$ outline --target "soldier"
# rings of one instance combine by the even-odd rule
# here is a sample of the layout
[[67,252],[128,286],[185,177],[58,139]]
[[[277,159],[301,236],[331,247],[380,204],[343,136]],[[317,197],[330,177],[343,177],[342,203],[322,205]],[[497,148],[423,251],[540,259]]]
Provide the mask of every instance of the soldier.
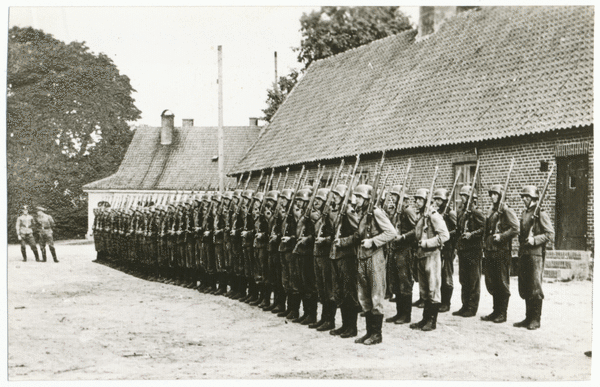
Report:
[[234,191],[233,199],[234,203],[231,212],[231,216],[229,221],[230,227],[232,263],[232,279],[234,286],[234,292],[231,296],[232,299],[237,300],[246,297],[246,292],[244,276],[243,257],[243,250],[241,234],[243,223],[243,214],[241,210],[242,206],[242,196],[243,190],[239,189]]
[[554,229],[549,216],[545,211],[540,209],[539,216],[535,217],[535,213],[539,198],[539,192],[536,186],[528,185],[523,187],[521,195],[525,208],[521,215],[519,239],[519,269],[518,276],[519,294],[526,303],[526,316],[523,321],[513,324],[516,327],[525,327],[530,330],[535,330],[541,327],[541,315],[544,296],[542,288],[542,278],[543,274],[546,244],[554,239]]
[[26,245],[29,245],[35,256],[36,262],[40,261],[38,252],[36,244],[33,233],[34,221],[33,217],[29,213],[29,209],[26,204],[22,209],[22,215],[17,218],[16,225],[16,230],[18,238],[21,244],[21,251],[24,263],[27,261],[26,250]]
[[454,242],[455,242],[457,215],[454,210],[445,210],[449,200],[447,189],[440,188],[435,190],[433,197],[439,214],[443,214],[443,218],[445,222],[450,235],[449,241],[444,244],[441,251],[442,266],[441,270],[441,304],[439,308],[440,313],[449,312],[453,290],[454,258]]
[[[295,220],[293,216],[289,217],[287,215],[289,206],[293,205],[292,198],[295,190],[287,188],[282,190],[280,197],[279,216],[281,220],[275,227],[276,238],[280,241],[278,249],[280,257],[281,271],[281,284],[284,294],[283,305],[287,299],[287,306],[284,310],[277,313],[277,317],[283,317],[298,318],[298,311],[294,314],[296,298],[292,295],[289,280],[289,269],[293,247],[291,239],[295,234]],[[283,236],[289,237],[284,240]]]
[[40,247],[42,254],[42,262],[46,262],[46,253],[45,246],[48,245],[53,258],[54,262],[58,263],[56,252],[54,247],[53,234],[53,228],[55,223],[52,216],[46,214],[44,211],[47,211],[42,207],[37,207],[37,215],[35,220],[38,228],[39,241]]
[[[390,323],[401,324],[409,323],[411,320],[412,304],[412,294],[414,283],[413,272],[413,249],[412,244],[402,238],[402,236],[414,230],[418,218],[416,210],[408,204],[408,198],[406,194],[402,203],[398,202],[402,193],[403,189],[402,185],[394,185],[390,191],[391,203],[394,215],[390,218],[399,235],[395,240],[389,244],[389,254],[392,267],[392,276],[390,279],[394,285],[393,290],[396,296],[396,315],[385,320]],[[397,210],[398,205],[402,208]]]
[[243,255],[242,263],[244,278],[243,292],[245,293],[247,288],[247,296],[240,299],[241,302],[250,303],[258,300],[258,290],[255,285],[252,270],[252,265],[254,258],[254,249],[253,245],[254,239],[254,217],[252,212],[253,204],[254,190],[249,189],[242,193],[243,199],[244,197],[242,214],[243,214],[242,230],[240,234],[242,239]]
[[265,270],[268,270],[268,253],[267,249],[268,241],[268,221],[260,211],[264,198],[264,192],[256,192],[254,195],[254,200],[252,208],[252,214],[254,221],[254,234],[253,243],[254,257],[252,265],[253,280],[258,292],[258,296],[256,300],[248,303],[253,306],[257,306],[262,309],[270,304],[270,298],[271,292],[267,290],[265,283]]
[[[343,199],[348,188],[343,184],[338,184],[333,191],[333,199],[331,217],[327,220],[332,222],[332,232],[329,237],[326,232],[323,236],[331,241],[331,249],[329,258],[332,262],[333,297],[337,306],[340,310],[342,318],[342,327],[328,331],[331,335],[346,338],[355,337],[357,333],[357,320],[360,307],[357,288],[357,263],[356,252],[352,243],[342,243],[338,246],[334,243],[335,233],[333,222],[340,215],[340,227],[339,240],[345,241],[352,237],[358,227],[359,219],[358,215],[354,210],[352,203],[348,203],[345,213],[339,215]],[[333,310],[331,320],[335,319],[335,310]]]
[[472,317],[476,315],[478,308],[480,296],[480,288],[482,269],[482,247],[483,231],[485,219],[483,213],[478,209],[476,204],[477,194],[473,192],[472,197],[471,208],[466,208],[472,188],[471,186],[466,185],[461,188],[460,195],[462,199],[462,205],[458,212],[457,230],[458,232],[456,246],[459,264],[459,281],[461,285],[461,297],[462,305],[460,309],[452,313],[454,316],[468,317]]
[[416,206],[419,219],[413,231],[403,235],[398,239],[416,242],[417,248],[415,252],[418,268],[418,277],[420,297],[424,302],[422,321],[409,325],[411,329],[419,329],[423,331],[430,331],[436,329],[437,318],[441,299],[441,249],[444,243],[449,240],[449,232],[442,216],[433,209],[426,209],[427,198],[429,194],[429,189],[418,189],[414,196]]
[[315,238],[313,254],[314,254],[314,261],[315,281],[317,288],[318,297],[322,305],[321,319],[313,324],[308,324],[309,328],[317,329],[317,331],[329,331],[335,328],[335,322],[336,306],[333,294],[332,267],[332,260],[328,259],[331,248],[331,237],[333,234],[333,218],[337,213],[332,214],[332,210],[327,211],[327,209],[319,210],[324,206],[330,191],[328,188],[320,188],[317,193],[314,206],[316,210],[312,212],[313,220],[317,219],[315,226]]
[[[288,309],[289,313],[286,315],[286,319],[299,322],[299,309],[302,298],[301,291],[301,273],[298,261],[298,257],[294,255],[293,251],[295,247],[297,239],[297,228],[298,222],[303,213],[303,209],[305,202],[301,196],[308,196],[307,192],[300,193],[299,189],[293,200],[288,204],[293,206],[291,216],[287,216],[282,225],[281,241],[279,250],[285,263],[284,284],[288,299]],[[293,190],[290,191],[290,199],[292,199]],[[286,194],[285,189],[282,194]]]
[[358,228],[351,240],[335,242],[339,245],[350,242],[356,245],[358,250],[358,296],[362,309],[365,314],[367,331],[363,337],[355,340],[356,343],[371,345],[382,343],[383,301],[385,296],[386,280],[386,267],[383,246],[394,239],[397,235],[396,230],[384,213],[379,207],[374,207],[373,214],[367,213],[369,200],[376,200],[371,198],[373,188],[365,183],[357,186],[354,192],[356,196],[356,211],[360,219]]
[[215,295],[223,295],[227,293],[227,280],[225,270],[225,244],[224,234],[226,210],[224,210],[228,205],[232,192],[230,191],[222,195],[219,191],[213,195],[214,206],[213,207],[213,239],[215,254],[215,273],[218,283],[218,289]]
[[235,290],[235,285],[232,268],[233,256],[232,237],[230,233],[232,202],[234,199],[235,191],[226,191],[223,195],[223,202],[228,204],[223,204],[221,212],[221,217],[223,221],[223,227],[222,231],[223,235],[223,249],[224,259],[222,271],[222,282],[229,286],[229,290],[223,295],[226,297],[231,298]]
[[264,311],[270,311],[273,313],[279,313],[285,309],[285,296],[282,291],[280,276],[281,263],[278,248],[280,241],[279,236],[275,231],[278,225],[281,227],[281,216],[277,209],[279,201],[279,190],[270,190],[265,197],[266,201],[264,211],[264,216],[267,221],[267,232],[266,234],[268,239],[267,246],[268,262],[265,277],[266,290],[269,296],[269,301],[271,292],[274,294],[273,302],[263,308]]
[[503,189],[502,185],[492,185],[488,192],[492,202],[492,207],[486,219],[484,230],[484,249],[485,253],[484,270],[486,288],[493,298],[493,312],[486,316],[482,316],[480,320],[502,323],[507,321],[507,309],[510,296],[510,268],[512,240],[519,232],[519,223],[515,211],[505,203],[499,209]]

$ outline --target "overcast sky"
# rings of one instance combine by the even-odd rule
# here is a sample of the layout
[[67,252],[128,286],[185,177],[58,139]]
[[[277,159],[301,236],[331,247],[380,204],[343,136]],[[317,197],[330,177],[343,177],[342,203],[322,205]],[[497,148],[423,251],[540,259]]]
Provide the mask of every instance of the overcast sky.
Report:
[[[266,90],[272,86],[274,79],[274,51],[278,56],[278,75],[287,75],[292,68],[301,68],[291,47],[299,46],[301,38],[299,20],[302,14],[320,7],[262,7],[10,7],[9,12],[9,26],[31,26],[44,31],[65,42],[85,41],[91,51],[108,55],[123,74],[127,75],[136,91],[133,95],[137,106],[142,112],[142,118],[136,123],[160,126],[160,113],[169,108],[175,115],[176,126],[181,126],[181,118],[193,118],[195,126],[216,126],[218,122],[218,59],[217,46],[222,45],[223,54],[224,126],[248,125],[248,117],[262,117],[262,111],[266,106]],[[415,23],[417,16],[415,7],[402,7]]]

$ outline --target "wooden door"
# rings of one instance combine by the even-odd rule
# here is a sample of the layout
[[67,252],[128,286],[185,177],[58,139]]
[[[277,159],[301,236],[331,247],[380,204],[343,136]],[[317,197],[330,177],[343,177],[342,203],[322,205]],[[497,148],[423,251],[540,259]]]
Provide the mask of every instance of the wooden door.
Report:
[[[460,176],[455,189],[453,203],[450,204],[451,208],[456,210],[462,201],[460,196],[460,192],[461,188],[465,185],[473,185],[473,181],[476,169],[476,162],[470,162],[468,163],[454,164],[454,171],[453,182],[460,169]],[[476,187],[476,192],[481,192],[480,187]],[[480,179],[478,179],[478,186],[480,182]],[[452,187],[448,187],[449,191]]]
[[556,158],[557,168],[556,205],[555,212],[556,248],[560,250],[586,250],[587,216],[588,174],[588,155],[579,155],[575,156],[560,157]]

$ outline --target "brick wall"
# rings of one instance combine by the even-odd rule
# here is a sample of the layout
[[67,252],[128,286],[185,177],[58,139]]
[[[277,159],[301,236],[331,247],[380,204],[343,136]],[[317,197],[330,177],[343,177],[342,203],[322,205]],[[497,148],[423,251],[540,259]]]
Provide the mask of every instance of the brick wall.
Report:
[[[548,173],[540,171],[540,164],[543,160],[555,165],[555,149],[557,145],[585,142],[589,142],[589,172],[587,248],[593,253],[594,247],[593,199],[593,128],[587,127],[501,140],[406,151],[387,151],[383,174],[391,171],[387,186],[401,184],[408,160],[412,159],[411,175],[412,181],[409,191],[411,195],[419,188],[430,188],[435,166],[439,166],[436,188],[444,187],[450,190],[454,181],[454,162],[472,158],[477,151],[480,161],[480,171],[479,204],[486,212],[492,204],[486,190],[493,184],[504,184],[512,157],[515,157],[515,164],[509,186],[506,203],[514,209],[519,217],[524,207],[519,194],[524,185],[536,185],[541,190]],[[543,207],[555,225],[556,173],[555,167]],[[362,155],[360,164],[365,175],[372,175],[376,164],[380,161],[381,153],[377,154]],[[290,166],[289,188],[300,170],[300,165]],[[321,161],[329,170],[339,166],[340,159]],[[316,175],[317,163],[305,164],[309,172],[309,181]],[[258,173],[251,181],[249,188],[255,188],[258,180]],[[353,160],[347,159],[344,171],[347,172],[349,164],[353,164]],[[285,172],[285,168],[276,170],[275,182],[279,171]],[[518,246],[515,239],[515,251]]]

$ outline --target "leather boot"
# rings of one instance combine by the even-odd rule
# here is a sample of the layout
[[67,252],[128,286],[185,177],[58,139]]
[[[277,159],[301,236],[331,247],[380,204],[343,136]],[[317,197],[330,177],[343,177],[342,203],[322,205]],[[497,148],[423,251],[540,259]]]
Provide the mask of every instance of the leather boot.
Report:
[[387,323],[394,323],[399,319],[402,317],[403,309],[402,301],[401,296],[397,296],[396,299],[396,314],[393,316],[385,319],[386,324]]
[[270,286],[264,283],[263,282],[262,289],[263,289],[262,300],[258,307],[264,310],[270,306],[271,302],[271,290]]
[[232,296],[235,292],[235,281],[234,276],[230,273],[225,273],[224,275],[226,276],[228,285],[229,285],[229,290],[225,293],[225,297],[229,298],[233,297]]
[[342,318],[342,325],[341,327],[336,329],[330,330],[330,335],[338,336],[342,334],[348,327],[349,322],[349,318],[348,314],[347,309],[345,306],[341,306],[340,309],[341,314]]
[[422,320],[416,323],[411,324],[410,327],[412,329],[420,329],[424,326],[425,326],[428,321],[430,318],[430,303],[428,302],[424,304]]
[[234,277],[234,281],[235,287],[234,293],[231,297],[231,299],[235,300],[239,300],[246,296],[244,284],[243,277],[235,275]]
[[262,288],[262,284],[258,284],[254,282],[249,282],[252,286],[251,290],[252,288],[251,294],[252,292],[252,296],[247,302],[248,304],[252,306],[256,306],[262,301],[261,298],[262,292],[263,294]]
[[372,327],[372,334],[364,341],[363,345],[373,345],[377,344],[382,343],[382,331],[383,315],[377,314],[377,315],[373,314],[371,315]]
[[37,247],[33,249],[33,252],[36,259],[36,263],[37,262],[39,261],[39,256],[38,252]]
[[527,327],[528,330],[535,330],[541,328],[541,316],[543,300],[541,299],[531,299],[531,318]]
[[355,307],[349,307],[348,309],[349,323],[347,329],[342,333],[340,335],[341,338],[348,338],[357,336],[357,328],[358,312]]
[[21,251],[23,259],[23,262],[26,262],[27,260],[26,248],[23,246],[21,246]]
[[337,308],[335,302],[331,301],[326,301],[324,305],[324,310],[326,307],[326,320],[319,326],[315,329],[320,332],[329,331],[335,328],[335,317]]
[[[285,292],[281,289],[280,289],[277,294],[278,294],[276,301],[276,306],[272,311],[271,309],[271,313],[277,314],[278,317],[280,313],[285,313],[286,307],[286,296]],[[281,317],[285,316],[284,314],[283,316],[279,316]]]
[[365,335],[355,340],[355,343],[360,344],[364,344],[365,341],[371,336],[373,332],[373,328],[372,315],[370,311],[365,313],[366,328],[366,332]]
[[219,280],[219,288],[217,293],[215,294],[220,295],[225,295],[227,292],[228,291],[227,286],[227,274],[224,272],[218,274]]
[[286,317],[286,319],[291,320],[297,319],[299,316],[299,310],[300,306],[301,298],[299,294],[290,294],[289,296],[288,305],[290,310]]
[[522,327],[524,328],[528,326],[531,318],[531,304],[530,300],[525,300],[526,306],[526,315],[525,319],[519,322],[513,324],[514,327]]
[[[270,304],[266,307],[262,309],[265,311],[270,311],[274,310],[277,306],[279,301],[278,301],[280,297],[280,294],[278,289],[269,285],[268,290],[269,296],[268,300]],[[273,295],[273,300],[271,303],[270,299],[270,295],[272,291]]]
[[311,329],[316,329],[326,321],[328,317],[327,314],[328,313],[327,308],[327,303],[323,302],[321,310],[321,317],[319,320],[312,323],[307,326]]
[[412,304],[412,295],[400,295],[396,297],[398,297],[400,301],[401,305],[402,315],[393,323],[398,324],[405,324],[411,322]]
[[47,261],[47,257],[45,247],[41,247],[40,249],[42,254],[42,262],[46,262]]
[[499,312],[497,316],[492,320],[495,323],[503,323],[507,321],[507,310],[509,298],[509,296],[501,296],[503,297],[499,297],[498,306]]
[[300,323],[305,320],[308,316],[308,307],[306,298],[299,296],[301,300],[303,312],[302,315],[301,315],[295,319],[292,320],[293,323]]
[[420,329],[423,331],[431,331],[436,329],[437,318],[439,310],[439,308],[441,304],[439,303],[430,303],[429,306],[429,318],[425,325]]
[[248,279],[244,276],[240,278],[242,278],[242,282],[243,294],[245,294],[245,296],[239,299],[239,301],[247,303],[252,297],[253,285],[253,281],[248,281]]
[[453,287],[443,287],[441,290],[441,304],[439,308],[439,312],[441,313],[448,312],[450,309],[451,299],[453,291]]
[[420,308],[424,308],[425,302],[423,299],[419,298],[418,300],[412,303],[412,307],[413,306]]
[[480,317],[482,321],[493,321],[498,315],[500,311],[499,305],[499,301],[500,297],[495,295],[493,297],[493,312],[488,315]]
[[315,323],[316,321],[317,312],[318,308],[318,304],[317,300],[315,296],[312,296],[308,301],[307,299],[308,310],[307,317],[300,323],[303,325],[309,325]]

